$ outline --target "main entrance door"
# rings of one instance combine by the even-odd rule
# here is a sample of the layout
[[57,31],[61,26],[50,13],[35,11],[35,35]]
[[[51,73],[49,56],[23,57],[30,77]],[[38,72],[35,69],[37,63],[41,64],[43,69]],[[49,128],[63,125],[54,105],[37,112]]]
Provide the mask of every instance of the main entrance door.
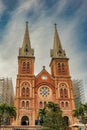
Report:
[[27,116],[23,116],[21,120],[21,125],[29,125],[29,118]]

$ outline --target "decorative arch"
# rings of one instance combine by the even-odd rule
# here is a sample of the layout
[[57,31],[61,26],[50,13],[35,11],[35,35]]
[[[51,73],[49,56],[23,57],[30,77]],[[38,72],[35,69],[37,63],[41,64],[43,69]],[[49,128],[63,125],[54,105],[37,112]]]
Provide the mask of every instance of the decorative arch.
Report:
[[23,119],[22,121],[23,117],[26,117],[24,121],[26,121],[27,118],[29,122],[28,121],[28,125],[30,125],[31,125],[31,117],[29,113],[24,113],[20,115],[19,118],[20,125],[27,125],[27,124],[24,123],[22,124]]
[[21,88],[21,96],[28,97],[29,97],[31,92],[30,93],[31,90],[30,83],[26,81],[24,83],[24,81],[20,84]]
[[29,125],[29,117],[27,116],[23,116],[21,119],[21,125]]
[[64,116],[63,118],[64,120],[65,125],[66,123],[66,129],[65,130],[69,129],[69,117],[68,116]]
[[63,83],[59,83],[58,86],[59,97],[62,98],[68,98],[69,96],[69,89],[67,88],[69,88],[65,82],[61,82]]

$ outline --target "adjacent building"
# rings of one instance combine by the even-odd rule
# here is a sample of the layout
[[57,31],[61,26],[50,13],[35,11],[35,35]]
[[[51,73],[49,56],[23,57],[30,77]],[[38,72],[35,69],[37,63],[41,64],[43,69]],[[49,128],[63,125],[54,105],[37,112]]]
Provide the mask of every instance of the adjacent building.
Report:
[[12,80],[11,78],[0,78],[0,103],[5,103],[9,105],[12,104],[14,104],[14,91],[13,87]]
[[63,49],[61,44],[57,30],[57,27],[55,23],[54,36],[53,49],[49,50],[51,58],[51,60],[49,64],[50,68],[50,74],[45,68],[45,66],[43,66],[42,70],[37,74],[39,75],[35,75],[34,68],[35,58],[34,54],[34,50],[31,46],[30,37],[29,38],[28,22],[26,22],[26,27],[23,41],[22,46],[23,47],[19,48],[18,62],[18,71],[16,83],[16,87],[15,104],[17,111],[17,117],[15,122],[15,125],[35,125],[35,121],[37,120],[38,116],[38,112],[40,108],[44,108],[45,104],[51,101],[58,104],[62,111],[63,111],[63,115],[68,126],[69,125],[74,123],[74,119],[72,115],[73,115],[73,111],[75,108],[74,96],[72,82],[70,74],[69,66],[68,62],[69,60],[66,55],[66,53]]
[[79,106],[82,102],[84,105],[85,101],[85,95],[84,91],[83,82],[82,80],[76,80],[74,79],[72,83],[73,83],[74,92],[74,96],[75,102],[76,107],[80,107]]

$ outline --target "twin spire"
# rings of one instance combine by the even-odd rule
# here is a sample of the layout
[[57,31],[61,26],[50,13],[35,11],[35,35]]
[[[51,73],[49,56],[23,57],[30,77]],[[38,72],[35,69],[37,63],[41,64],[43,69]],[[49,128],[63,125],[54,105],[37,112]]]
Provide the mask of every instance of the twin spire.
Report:
[[52,58],[66,58],[66,56],[65,52],[62,48],[62,47],[59,37],[57,30],[57,26],[56,28],[57,25],[55,23],[55,28],[54,37],[53,50],[52,48],[50,54]]
[[31,48],[31,46],[29,34],[28,26],[28,22],[26,22],[26,27],[23,41],[22,48],[19,49],[19,56],[33,57],[34,57],[34,49]]
[[[31,46],[29,34],[28,26],[28,22],[26,22],[26,27],[23,41],[22,48],[19,49],[19,56],[32,57],[34,57],[34,49],[31,48]],[[52,58],[65,58],[66,56],[65,52],[62,48],[62,47],[59,37],[57,30],[56,24],[55,23],[55,27],[54,38],[53,49],[51,49],[51,53],[50,53]]]

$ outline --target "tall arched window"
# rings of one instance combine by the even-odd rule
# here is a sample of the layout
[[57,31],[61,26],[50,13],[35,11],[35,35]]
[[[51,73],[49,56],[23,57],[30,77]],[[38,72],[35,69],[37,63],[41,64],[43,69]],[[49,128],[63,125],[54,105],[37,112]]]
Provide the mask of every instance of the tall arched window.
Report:
[[60,92],[60,97],[63,97],[63,89],[61,87]]
[[29,101],[26,101],[26,108],[29,108]]
[[27,63],[27,70],[28,74],[30,70],[30,65],[28,61]]
[[64,97],[68,98],[66,97],[68,97],[68,93],[66,88],[64,88]]
[[42,101],[40,101],[39,106],[41,109],[43,106],[43,105]]
[[23,72],[26,72],[26,64],[27,63],[23,62]]
[[46,105],[46,101],[44,101],[44,108]]
[[61,106],[63,109],[64,105],[64,102],[61,102]]
[[25,103],[26,102],[22,101],[22,108],[25,108]]
[[61,66],[59,62],[58,64],[58,72],[62,71],[61,70]]
[[26,96],[29,96],[29,88],[27,86],[26,91]]
[[25,88],[23,86],[21,93],[22,96],[25,96]]
[[68,107],[68,102],[65,102],[65,105],[67,109]]
[[62,72],[65,72],[65,66],[63,62],[62,65]]

